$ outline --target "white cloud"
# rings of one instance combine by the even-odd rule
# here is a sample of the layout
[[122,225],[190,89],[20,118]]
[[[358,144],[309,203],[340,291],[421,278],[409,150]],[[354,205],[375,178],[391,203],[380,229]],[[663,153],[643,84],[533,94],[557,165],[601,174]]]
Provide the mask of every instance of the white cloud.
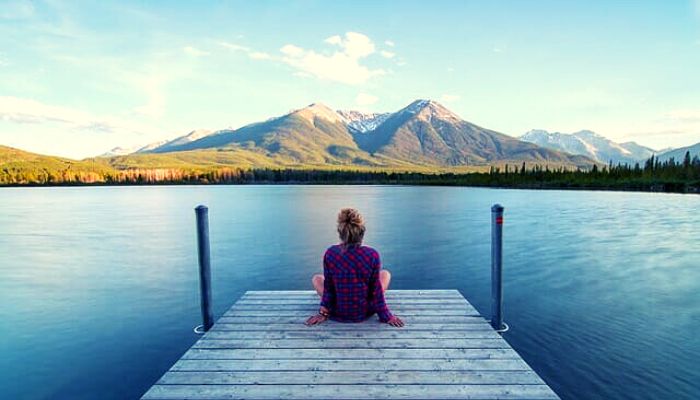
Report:
[[386,45],[390,47],[394,47],[395,45],[395,43],[394,42],[390,40],[387,40],[383,43]]
[[372,54],[375,50],[375,46],[368,36],[359,33],[353,32],[347,32],[345,35],[346,40],[342,40],[339,44],[345,51],[345,53],[354,58],[362,58]]
[[292,57],[302,57],[305,51],[301,48],[290,44],[286,44],[288,45],[283,46],[280,50],[283,54]]
[[447,94],[443,94],[440,98],[441,102],[443,102],[447,103],[456,101],[460,99],[460,97],[459,95]]
[[105,133],[121,133],[126,132],[140,134],[145,134],[150,128],[132,121],[108,116],[98,116],[78,109],[47,104],[31,99],[8,96],[0,96],[0,120],[21,124],[59,124],[77,130]]
[[[270,60],[286,64],[296,69],[293,75],[306,78],[311,77],[354,85],[365,83],[370,78],[387,74],[387,70],[379,68],[374,69],[362,64],[364,58],[376,53],[376,46],[369,37],[360,33],[348,32],[343,35],[334,35],[325,39],[324,43],[335,48],[332,52],[324,52],[311,49],[306,49],[293,44],[286,44],[279,49],[280,55],[274,55],[241,45],[223,41],[218,44],[234,52],[241,52],[247,54],[249,58],[257,60]],[[384,50],[378,53],[383,57],[389,59],[394,57],[395,53]]]
[[492,50],[492,52],[496,53],[500,53],[503,52],[503,49],[499,47],[493,47]]
[[196,48],[191,46],[187,46],[183,48],[183,51],[187,54],[194,57],[199,57],[206,56],[210,55],[210,53]]
[[314,77],[310,74],[305,72],[297,71],[292,74],[292,75],[297,77],[306,78],[311,78]]
[[267,60],[272,58],[272,56],[270,54],[262,52],[251,52],[248,54],[251,59],[262,60]]
[[338,45],[342,43],[342,39],[339,35],[335,35],[326,39],[324,42],[334,45]]
[[256,60],[270,60],[275,58],[267,53],[253,50],[249,47],[227,42],[220,42],[219,44],[224,47],[234,52],[239,52],[246,53],[249,58]]
[[355,101],[357,105],[361,106],[365,106],[375,104],[379,99],[378,97],[370,94],[364,93],[359,93],[356,97]]
[[219,42],[219,45],[235,52],[236,51],[240,51],[245,52],[247,53],[251,51],[248,47],[232,43],[226,42]]
[[446,70],[451,73],[455,71],[456,70],[452,67],[448,67]]
[[384,69],[373,69],[361,64],[361,60],[375,52],[375,46],[371,39],[365,35],[354,32],[348,32],[342,37],[337,35],[327,38],[324,42],[338,48],[331,54],[323,54],[315,51],[302,48],[292,44],[285,45],[280,50],[283,56],[280,60],[295,68],[298,72],[302,72],[323,80],[334,81],[352,85],[362,84],[373,77],[387,74]]

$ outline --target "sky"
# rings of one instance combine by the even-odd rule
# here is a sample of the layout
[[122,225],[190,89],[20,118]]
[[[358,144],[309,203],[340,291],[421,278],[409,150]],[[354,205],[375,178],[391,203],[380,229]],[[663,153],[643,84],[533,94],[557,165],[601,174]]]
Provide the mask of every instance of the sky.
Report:
[[320,102],[335,108],[379,112],[396,111],[417,99],[434,99],[472,123],[516,137],[531,129],[567,132],[589,129],[619,142],[632,141],[657,149],[700,143],[700,0],[634,1],[399,1],[201,1],[188,3],[172,1],[46,1],[0,0],[0,144],[30,151],[74,158],[95,156],[117,146],[131,147],[180,136],[193,130],[235,128]]

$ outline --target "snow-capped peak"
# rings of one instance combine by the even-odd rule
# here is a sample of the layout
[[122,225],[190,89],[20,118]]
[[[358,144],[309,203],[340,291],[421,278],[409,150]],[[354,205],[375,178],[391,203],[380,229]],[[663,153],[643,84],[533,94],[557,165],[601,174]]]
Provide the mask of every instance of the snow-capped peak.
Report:
[[186,144],[200,139],[211,134],[212,132],[208,130],[202,129],[194,130],[187,134],[172,141],[168,142],[168,145],[172,146]]
[[99,155],[98,157],[106,157],[119,156],[131,154],[137,151],[140,147],[131,147],[127,148],[121,147],[116,147],[104,153]]
[[572,133],[549,132],[545,130],[531,130],[524,134],[520,139],[546,147],[574,154],[584,155],[603,163],[607,162],[632,164],[644,160],[654,153],[652,149],[630,142],[620,144],[608,139],[601,135],[589,130],[583,130]]
[[407,112],[413,114],[415,114],[419,112],[424,108],[430,105],[431,101],[423,99],[420,99],[413,102],[403,109],[402,111]]
[[445,120],[450,120],[454,122],[459,122],[463,120],[460,117],[439,103],[433,100],[420,99],[413,102],[398,112],[417,115],[431,121],[434,118]]
[[320,103],[313,103],[308,106],[298,110],[294,110],[291,114],[295,114],[307,119],[312,122],[314,118],[319,117],[327,120],[331,122],[343,122],[343,118],[339,114],[329,107],[324,104]]
[[364,113],[359,111],[349,110],[338,110],[337,113],[344,118],[346,124],[355,131],[363,132],[362,133],[374,130],[386,120],[392,113]]

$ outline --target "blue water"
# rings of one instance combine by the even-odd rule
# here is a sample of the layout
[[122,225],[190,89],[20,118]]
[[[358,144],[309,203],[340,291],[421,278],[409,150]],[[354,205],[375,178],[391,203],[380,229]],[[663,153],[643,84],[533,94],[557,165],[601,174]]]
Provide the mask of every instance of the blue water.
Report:
[[215,313],[220,314],[248,289],[309,289],[309,277],[320,270],[320,257],[326,246],[336,241],[334,219],[340,206],[355,206],[365,214],[368,227],[366,242],[380,250],[385,266],[393,272],[393,289],[457,288],[486,316],[490,307],[490,206],[497,201],[506,207],[504,250],[505,264],[505,315],[511,329],[504,337],[563,399],[699,399],[700,395],[700,196],[638,193],[504,190],[466,188],[354,186],[179,186],[175,187],[16,188],[0,190],[0,399],[138,399],[197,338],[191,329],[200,322],[193,207],[202,202],[210,207]]

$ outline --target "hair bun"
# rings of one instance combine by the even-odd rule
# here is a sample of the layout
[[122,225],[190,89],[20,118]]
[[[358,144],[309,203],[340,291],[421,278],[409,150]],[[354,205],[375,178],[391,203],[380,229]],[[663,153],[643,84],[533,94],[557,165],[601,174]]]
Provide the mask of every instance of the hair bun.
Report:
[[350,208],[343,208],[338,215],[338,225],[337,229],[342,245],[357,245],[362,243],[365,231],[364,221],[362,215],[356,209]]
[[363,225],[364,221],[362,216],[357,209],[350,208],[343,208],[338,215],[338,224],[342,224]]

